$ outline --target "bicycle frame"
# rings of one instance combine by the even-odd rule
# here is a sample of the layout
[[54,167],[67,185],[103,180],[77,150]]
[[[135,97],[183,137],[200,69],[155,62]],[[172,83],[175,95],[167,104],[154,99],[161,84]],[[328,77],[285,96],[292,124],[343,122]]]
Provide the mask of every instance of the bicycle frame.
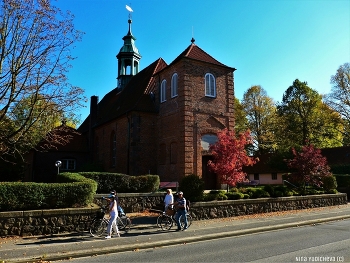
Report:
[[[176,224],[176,217],[177,211],[174,207],[175,211],[175,212],[172,216],[168,215],[164,212],[160,215],[158,216],[157,221],[157,226],[162,228],[162,230],[170,230],[172,227],[175,222]],[[192,223],[192,218],[190,214],[186,212],[186,216],[188,224],[187,227],[191,227],[190,226]],[[185,222],[183,218],[182,220],[182,216],[180,216],[180,220],[181,228],[182,230],[184,228]]]
[[[107,227],[109,223],[109,218],[106,217],[106,208],[102,207],[101,208],[100,212],[97,212],[96,216],[92,219],[89,230],[91,235],[94,236],[100,236],[107,233]],[[116,223],[117,223],[118,229],[124,231],[126,234],[130,229],[131,225],[131,221],[129,217],[125,214],[121,216],[118,215]]]

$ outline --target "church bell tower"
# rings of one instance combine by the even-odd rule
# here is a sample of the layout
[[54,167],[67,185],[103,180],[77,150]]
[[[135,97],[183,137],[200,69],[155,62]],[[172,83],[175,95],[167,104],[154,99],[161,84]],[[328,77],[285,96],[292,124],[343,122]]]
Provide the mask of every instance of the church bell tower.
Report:
[[139,72],[139,63],[141,56],[136,46],[135,47],[135,42],[136,38],[132,35],[131,30],[131,24],[132,22],[130,14],[128,22],[129,26],[128,33],[122,39],[124,40],[124,44],[117,55],[118,63],[118,78],[117,76],[118,84],[118,90],[122,90],[127,85],[131,78]]

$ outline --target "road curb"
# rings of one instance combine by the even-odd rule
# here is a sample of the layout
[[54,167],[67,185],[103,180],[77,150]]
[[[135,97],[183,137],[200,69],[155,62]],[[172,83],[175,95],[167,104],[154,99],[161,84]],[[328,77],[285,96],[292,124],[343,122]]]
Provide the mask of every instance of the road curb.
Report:
[[56,254],[44,255],[40,257],[23,258],[5,261],[3,262],[9,263],[13,262],[20,263],[29,263],[41,261],[50,261],[65,260],[75,258],[95,256],[105,254],[132,251],[136,251],[141,249],[145,249],[182,244],[215,239],[259,233],[295,227],[310,225],[314,225],[327,222],[349,219],[350,215],[343,215],[332,217],[319,219],[315,219],[290,223],[279,224],[275,225],[252,228],[244,230],[238,230],[201,235],[196,236],[195,230],[194,232],[194,236],[188,237],[184,237],[180,239],[173,239],[171,240],[167,239],[159,241],[122,245],[118,245],[111,247],[83,250],[75,252],[58,252],[62,254]]

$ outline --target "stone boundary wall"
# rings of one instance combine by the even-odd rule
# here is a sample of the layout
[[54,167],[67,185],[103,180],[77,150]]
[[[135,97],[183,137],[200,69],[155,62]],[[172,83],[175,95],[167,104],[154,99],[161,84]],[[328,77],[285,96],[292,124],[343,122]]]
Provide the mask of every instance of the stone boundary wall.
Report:
[[[20,211],[0,212],[0,236],[32,236],[49,235],[87,231],[91,220],[100,209],[99,208],[79,208],[43,210]],[[196,202],[191,202],[190,213],[194,220],[202,220],[207,219],[229,217],[252,214],[292,210],[341,205],[347,204],[347,195],[342,193],[337,194],[304,196],[273,198],[249,199],[226,201]],[[126,212],[137,212],[149,209],[154,206],[158,205],[162,202],[164,194],[118,194],[120,203]],[[98,202],[103,195],[99,195],[95,197]]]
[[292,210],[298,210],[321,207],[333,206],[347,204],[347,195],[343,193],[339,193],[337,194],[317,195],[271,198],[245,199],[230,201],[223,201],[201,202],[191,203],[190,213],[194,220],[203,220],[207,219],[231,217],[238,216],[272,212],[278,212]]

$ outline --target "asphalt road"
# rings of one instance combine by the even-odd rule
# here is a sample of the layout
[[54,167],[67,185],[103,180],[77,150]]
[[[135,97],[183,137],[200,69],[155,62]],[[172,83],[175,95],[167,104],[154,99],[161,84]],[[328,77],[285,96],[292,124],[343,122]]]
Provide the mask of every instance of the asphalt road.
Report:
[[178,262],[283,262],[350,262],[350,219],[337,221],[308,226],[298,227],[233,237],[203,241],[192,243],[184,243],[171,246],[156,247],[151,249],[140,250],[68,260],[62,262],[78,263],[79,262]]

